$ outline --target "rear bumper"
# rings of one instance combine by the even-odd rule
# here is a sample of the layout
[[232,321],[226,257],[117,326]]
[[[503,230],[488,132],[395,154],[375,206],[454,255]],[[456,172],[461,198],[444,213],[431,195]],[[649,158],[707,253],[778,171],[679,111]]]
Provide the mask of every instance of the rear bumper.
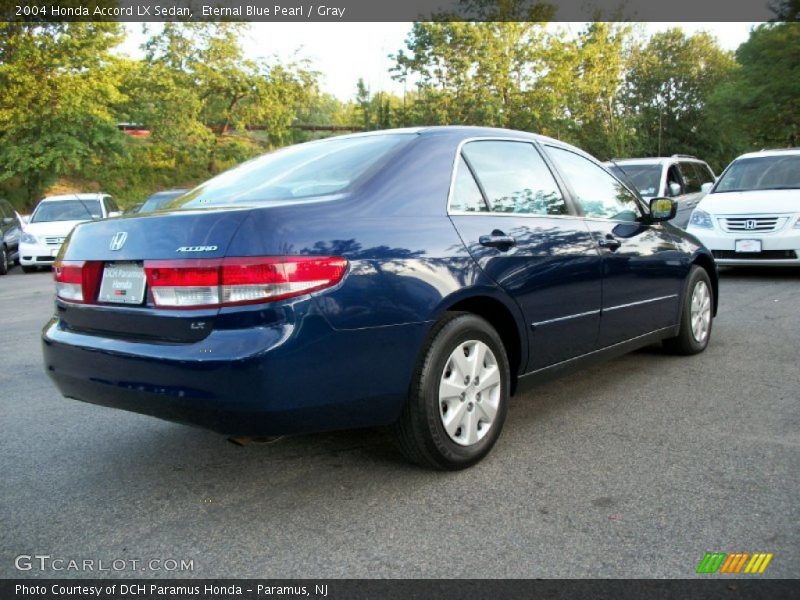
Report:
[[237,330],[216,330],[200,342],[181,344],[168,344],[112,339],[67,330],[56,317],[43,328],[43,351],[46,371],[64,396],[86,402],[136,412],[176,422],[198,426],[229,435],[270,435],[319,431],[388,424],[397,419],[406,396],[415,360],[429,325],[418,324],[344,331],[332,329],[321,315],[308,314],[300,322]]

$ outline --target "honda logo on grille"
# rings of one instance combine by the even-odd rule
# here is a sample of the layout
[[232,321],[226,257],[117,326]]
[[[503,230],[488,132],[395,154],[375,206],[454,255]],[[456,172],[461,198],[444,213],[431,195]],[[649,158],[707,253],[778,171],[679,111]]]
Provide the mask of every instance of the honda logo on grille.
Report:
[[744,228],[747,230],[751,230],[756,229],[757,225],[757,221],[753,219],[749,219],[744,221]]
[[127,232],[122,231],[118,232],[113,236],[109,246],[110,250],[117,251],[121,249],[124,245],[127,239]]

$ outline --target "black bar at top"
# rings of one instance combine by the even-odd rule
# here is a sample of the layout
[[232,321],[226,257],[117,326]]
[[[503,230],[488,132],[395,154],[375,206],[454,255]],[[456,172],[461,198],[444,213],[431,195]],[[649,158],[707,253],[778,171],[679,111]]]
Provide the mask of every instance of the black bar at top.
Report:
[[441,19],[455,21],[533,21],[544,20],[562,22],[611,21],[682,22],[754,22],[792,19],[790,0],[513,0],[501,4],[486,0],[283,0],[276,1],[201,0],[2,0],[0,20],[21,20],[39,22],[82,21],[113,21],[136,22],[226,20],[260,22],[397,22]]

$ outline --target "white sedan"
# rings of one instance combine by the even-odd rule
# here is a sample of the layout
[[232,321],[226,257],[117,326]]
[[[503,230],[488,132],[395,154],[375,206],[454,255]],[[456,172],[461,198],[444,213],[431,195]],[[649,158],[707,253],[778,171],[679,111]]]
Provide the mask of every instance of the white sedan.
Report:
[[742,266],[800,266],[800,149],[762,151],[743,155],[734,160],[724,171],[711,191],[701,200],[690,217],[687,231],[697,237],[714,255],[719,265]]
[[24,228],[19,245],[19,261],[24,272],[31,272],[39,267],[52,265],[65,239],[76,225],[88,221],[117,216],[121,214],[112,197],[103,193],[84,193],[80,194],[69,194],[47,197],[40,201]]

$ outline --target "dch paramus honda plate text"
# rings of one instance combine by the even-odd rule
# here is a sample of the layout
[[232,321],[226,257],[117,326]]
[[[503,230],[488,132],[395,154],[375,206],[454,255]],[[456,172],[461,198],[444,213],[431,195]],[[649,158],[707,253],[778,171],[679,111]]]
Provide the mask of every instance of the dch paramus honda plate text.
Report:
[[265,435],[394,424],[402,450],[416,462],[441,468],[463,468],[485,457],[501,433],[510,395],[532,381],[657,341],[685,355],[702,351],[708,342],[717,301],[717,273],[712,255],[693,237],[669,224],[676,203],[657,197],[647,206],[597,161],[580,150],[549,138],[508,130],[450,127],[378,132],[301,144],[252,160],[201,185],[158,212],[78,225],[55,263],[56,313],[42,334],[46,370],[65,396],[209,428],[229,435]]

